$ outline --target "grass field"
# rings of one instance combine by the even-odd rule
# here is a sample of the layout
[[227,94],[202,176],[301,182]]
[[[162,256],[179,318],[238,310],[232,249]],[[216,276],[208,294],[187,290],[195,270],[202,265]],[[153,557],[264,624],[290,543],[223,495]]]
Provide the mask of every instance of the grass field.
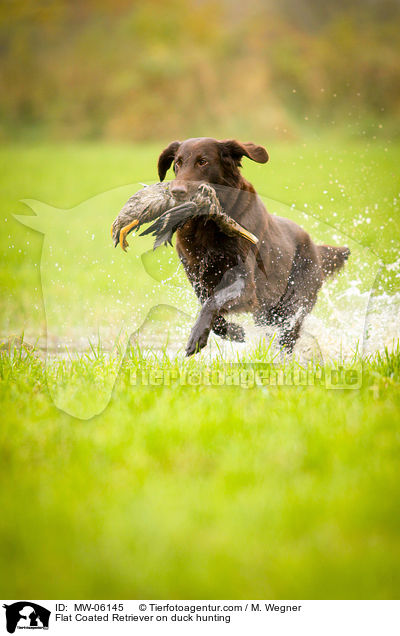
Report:
[[[0,561],[2,598],[397,598],[400,590],[400,526],[398,513],[400,457],[400,352],[398,346],[362,358],[362,351],[354,355],[363,368],[363,386],[356,390],[328,390],[323,386],[181,386],[136,386],[131,379],[141,370],[203,373],[225,369],[223,354],[184,361],[182,354],[132,346],[124,360],[109,406],[98,416],[83,422],[62,412],[52,402],[51,383],[61,385],[75,405],[85,407],[89,391],[102,386],[120,363],[99,345],[89,356],[54,356],[46,368],[42,353],[34,348],[37,339],[66,325],[75,338],[84,325],[78,323],[86,315],[88,328],[117,323],[126,303],[132,311],[145,306],[151,290],[145,274],[129,279],[130,297],[120,278],[135,264],[137,240],[132,240],[128,256],[112,251],[116,262],[98,259],[94,272],[87,259],[96,257],[80,216],[69,216],[74,250],[67,248],[55,286],[51,276],[41,282],[41,250],[50,247],[42,235],[18,223],[11,215],[30,213],[20,199],[33,199],[61,209],[75,208],[104,191],[113,192],[87,208],[90,228],[104,236],[104,250],[109,249],[109,226],[132,183],[156,180],[155,164],[159,146],[74,145],[1,147],[0,152],[0,258],[0,332],[4,343],[0,358],[1,478]],[[378,292],[393,298],[400,286],[396,262],[399,258],[400,195],[398,177],[400,145],[312,138],[303,142],[267,145],[272,161],[266,166],[246,163],[244,172],[261,194],[330,224],[388,264],[375,283]],[[236,361],[241,371],[248,361],[271,361],[269,345],[264,344]],[[178,277],[179,298],[193,298],[184,279]],[[178,266],[172,251],[164,256],[166,268]],[[14,346],[7,338],[24,334],[26,345]],[[291,371],[298,369],[297,361],[283,361]],[[322,372],[320,362],[312,361],[314,372]],[[70,245],[64,235],[58,232],[62,245]],[[115,267],[109,280],[108,263]]]

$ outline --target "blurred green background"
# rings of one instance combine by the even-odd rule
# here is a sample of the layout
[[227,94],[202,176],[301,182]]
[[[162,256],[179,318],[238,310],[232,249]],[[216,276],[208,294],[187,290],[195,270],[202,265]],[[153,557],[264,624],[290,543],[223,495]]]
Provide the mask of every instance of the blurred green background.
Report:
[[0,136],[6,138],[143,140],[201,135],[223,137],[243,135],[258,138],[293,138],[313,129],[341,129],[349,135],[394,136],[400,108],[399,37],[400,4],[398,0],[339,0],[329,3],[312,0],[247,0],[211,1],[205,0],[150,0],[144,3],[136,0],[87,0],[77,3],[66,0],[4,0],[0,6]]

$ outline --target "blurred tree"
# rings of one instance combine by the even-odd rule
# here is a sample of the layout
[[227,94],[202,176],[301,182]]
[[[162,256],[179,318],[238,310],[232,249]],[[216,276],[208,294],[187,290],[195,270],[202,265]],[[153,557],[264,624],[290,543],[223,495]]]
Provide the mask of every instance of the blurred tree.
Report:
[[344,119],[353,111],[360,117],[397,118],[400,110],[400,42],[398,35],[400,20],[400,0],[338,0],[334,3],[322,3],[318,0],[282,0],[279,4],[266,0],[219,0],[171,0],[167,4],[161,0],[88,0],[81,2],[62,0],[4,0],[0,5],[0,132],[3,138],[29,133],[47,137],[135,139],[167,138],[201,134],[263,136],[288,132],[294,135],[298,125],[307,117],[324,124],[333,118]]

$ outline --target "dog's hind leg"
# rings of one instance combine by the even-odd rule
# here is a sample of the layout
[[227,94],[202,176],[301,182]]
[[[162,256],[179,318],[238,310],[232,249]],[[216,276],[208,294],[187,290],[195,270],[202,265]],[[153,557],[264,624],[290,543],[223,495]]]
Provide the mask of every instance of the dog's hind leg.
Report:
[[323,281],[323,273],[317,256],[316,248],[310,240],[297,247],[286,290],[282,298],[272,312],[278,320],[275,319],[275,324],[281,324],[279,343],[288,353],[292,352],[300,333],[301,327],[306,315],[310,313],[316,302],[318,293]]
[[303,315],[296,320],[290,320],[283,324],[279,338],[279,345],[284,348],[287,353],[292,353],[294,347],[299,337],[302,324],[303,320],[305,316]]
[[310,257],[310,253],[303,247],[297,250],[286,293],[280,303],[279,311],[284,318],[279,339],[279,343],[288,353],[292,352],[300,333],[302,323],[305,317],[312,309],[317,299],[318,292],[325,278],[334,274],[343,267],[350,254],[350,250],[346,247],[338,247],[326,245],[311,246],[311,250],[316,252],[318,258]]

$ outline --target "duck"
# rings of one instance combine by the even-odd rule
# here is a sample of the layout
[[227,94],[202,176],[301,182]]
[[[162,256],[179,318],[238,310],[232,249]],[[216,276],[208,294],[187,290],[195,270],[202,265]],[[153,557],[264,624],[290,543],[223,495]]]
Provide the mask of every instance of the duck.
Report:
[[170,183],[161,182],[150,186],[146,186],[131,197],[124,206],[112,224],[111,233],[115,248],[119,245],[125,253],[128,247],[127,236],[135,230],[135,235],[144,223],[153,223],[139,235],[153,235],[155,239],[153,249],[172,243],[173,234],[190,219],[195,217],[204,216],[204,221],[213,220],[222,232],[229,236],[241,236],[254,244],[258,244],[258,238],[223,211],[215,190],[210,184],[201,183],[187,201],[183,202],[178,205],[170,190]]

